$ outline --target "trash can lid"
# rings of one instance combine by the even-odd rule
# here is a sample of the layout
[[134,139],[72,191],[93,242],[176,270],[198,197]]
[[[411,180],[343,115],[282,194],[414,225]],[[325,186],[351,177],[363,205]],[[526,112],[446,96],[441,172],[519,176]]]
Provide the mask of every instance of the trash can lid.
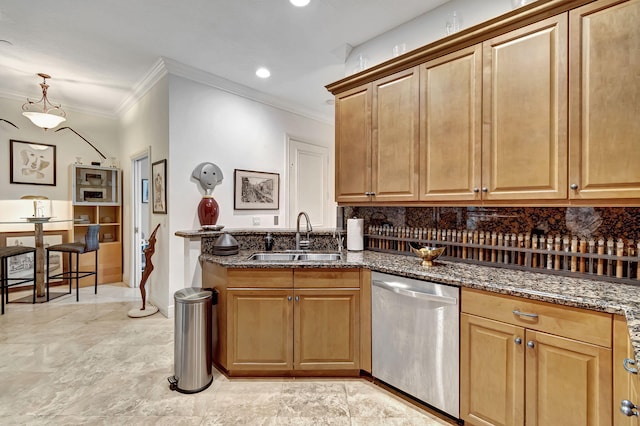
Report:
[[212,291],[208,289],[190,287],[180,290],[176,291],[174,295],[174,299],[176,302],[189,303],[194,303],[211,299],[213,295]]

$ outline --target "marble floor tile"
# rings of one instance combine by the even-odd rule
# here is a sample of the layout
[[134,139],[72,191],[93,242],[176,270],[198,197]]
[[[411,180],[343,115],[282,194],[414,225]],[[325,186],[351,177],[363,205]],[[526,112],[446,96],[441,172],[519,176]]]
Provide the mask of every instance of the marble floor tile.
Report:
[[194,394],[184,394],[169,390],[167,378],[173,374],[173,335],[174,321],[159,314],[134,320],[126,315],[129,310],[140,305],[139,290],[120,285],[99,285],[98,295],[93,294],[93,288],[81,288],[80,302],[75,302],[75,293],[43,304],[10,303],[0,321],[0,373],[4,379],[0,391],[0,416],[2,424],[17,425],[303,425],[445,425],[450,423],[412,405],[363,379],[270,378],[258,379],[230,379],[215,371],[213,384],[204,391]]

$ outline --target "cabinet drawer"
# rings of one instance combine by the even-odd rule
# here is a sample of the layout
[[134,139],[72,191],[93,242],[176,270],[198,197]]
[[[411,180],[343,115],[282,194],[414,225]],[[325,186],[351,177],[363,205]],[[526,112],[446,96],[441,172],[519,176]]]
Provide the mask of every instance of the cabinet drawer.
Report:
[[227,274],[227,279],[228,287],[235,288],[293,288],[293,273],[292,269],[265,269],[261,270],[251,269],[228,269]]
[[[472,289],[462,288],[461,308],[463,312],[527,328],[610,348],[612,344],[612,318],[610,314],[531,300],[505,295],[500,295]],[[514,311],[538,315],[534,317],[514,314]]]
[[342,269],[338,270],[332,269],[298,269],[294,271],[296,288],[360,288],[360,269]]

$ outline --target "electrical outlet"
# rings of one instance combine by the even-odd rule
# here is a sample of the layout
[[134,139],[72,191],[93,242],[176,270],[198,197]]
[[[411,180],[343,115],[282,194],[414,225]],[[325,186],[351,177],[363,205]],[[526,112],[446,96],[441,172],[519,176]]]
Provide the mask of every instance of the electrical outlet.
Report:
[[260,217],[256,216],[253,216],[252,222],[253,220],[253,226],[259,226],[260,224]]

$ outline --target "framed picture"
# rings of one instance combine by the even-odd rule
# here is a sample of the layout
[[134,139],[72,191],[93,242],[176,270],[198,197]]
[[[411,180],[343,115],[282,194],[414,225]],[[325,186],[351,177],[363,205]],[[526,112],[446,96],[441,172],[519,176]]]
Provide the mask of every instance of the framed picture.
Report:
[[235,169],[234,174],[234,209],[239,210],[275,210],[279,209],[279,174],[255,171]]
[[141,202],[144,203],[148,203],[149,195],[148,179],[142,179],[141,196]]
[[167,160],[163,159],[152,164],[152,170],[151,168],[153,186],[152,190],[153,214],[167,214],[167,200],[166,175]]
[[10,154],[9,158],[10,164],[10,183],[19,184],[45,185],[56,186],[56,145],[51,145],[14,140],[10,140]]

